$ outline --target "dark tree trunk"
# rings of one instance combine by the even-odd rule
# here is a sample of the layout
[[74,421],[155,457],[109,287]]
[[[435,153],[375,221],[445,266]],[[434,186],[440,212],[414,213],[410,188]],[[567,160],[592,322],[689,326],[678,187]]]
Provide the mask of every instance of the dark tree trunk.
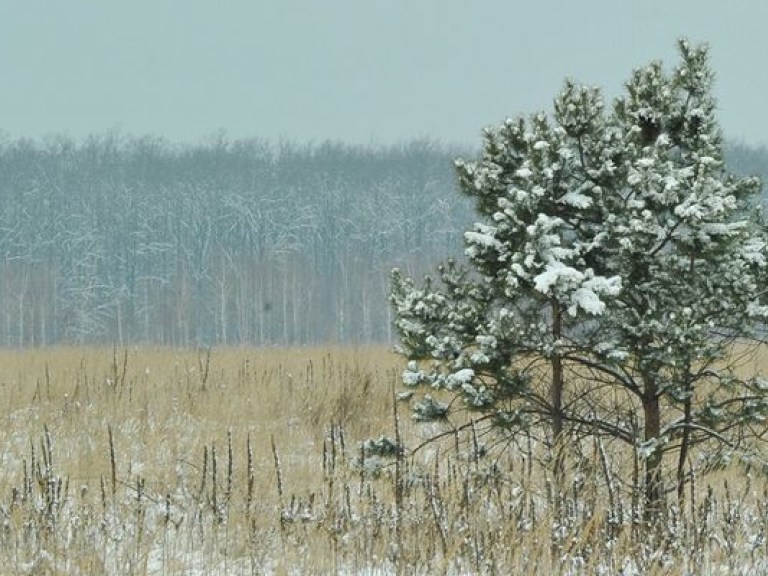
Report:
[[556,487],[558,492],[555,496],[557,502],[556,507],[558,518],[560,514],[561,495],[564,489],[564,467],[563,458],[564,454],[563,435],[563,398],[564,380],[562,358],[558,349],[558,342],[562,335],[562,310],[558,301],[553,298],[552,303],[552,334],[555,346],[551,361],[552,367],[551,398],[552,442],[554,458],[553,463],[553,473]]
[[[553,439],[553,443],[556,447],[561,439],[563,428],[563,416],[562,407],[564,382],[562,360],[559,351],[555,351],[552,356],[551,408]],[[559,303],[554,298],[552,301],[552,334],[555,342],[559,341],[562,335],[562,311]]]
[[[661,516],[664,506],[662,486],[662,460],[663,454],[660,447],[655,447],[647,457],[645,467],[644,493],[645,499],[645,519],[652,523]],[[659,439],[661,432],[660,404],[657,385],[654,379],[646,379],[644,389],[643,400],[644,422],[644,438],[645,442]]]
[[677,474],[677,491],[679,506],[682,511],[683,508],[685,481],[685,466],[691,441],[691,430],[689,425],[691,421],[692,413],[692,390],[689,382],[686,387],[687,391],[687,395],[684,402],[684,416],[683,429],[678,461]]

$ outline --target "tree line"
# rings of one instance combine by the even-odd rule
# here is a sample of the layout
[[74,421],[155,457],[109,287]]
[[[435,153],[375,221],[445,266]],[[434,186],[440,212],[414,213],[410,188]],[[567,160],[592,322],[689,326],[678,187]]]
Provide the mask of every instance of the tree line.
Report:
[[75,141],[60,136],[43,141],[5,139],[0,149],[0,345],[13,346],[83,343],[189,345],[277,345],[389,340],[391,327],[386,301],[389,271],[394,264],[416,271],[435,254],[456,251],[466,209],[455,193],[451,161],[456,152],[426,140],[387,148],[352,147],[337,143],[302,145],[254,140],[230,141],[221,135],[195,145],[177,146],[158,138],[136,138],[114,133]]
[[[177,145],[156,137],[137,137],[114,132],[77,141],[60,135],[41,140],[3,138],[0,148],[0,346],[12,346],[97,343],[124,345],[138,343],[181,346],[236,345],[276,345],[392,341],[391,313],[386,303],[390,270],[395,266],[417,276],[436,258],[462,254],[461,235],[473,218],[468,201],[457,193],[453,161],[459,155],[470,156],[474,153],[421,139],[390,147],[367,147],[328,142],[318,144],[272,143],[257,139],[231,141],[221,134],[192,145]],[[731,164],[745,171],[768,172],[768,152],[741,145],[731,147]]]

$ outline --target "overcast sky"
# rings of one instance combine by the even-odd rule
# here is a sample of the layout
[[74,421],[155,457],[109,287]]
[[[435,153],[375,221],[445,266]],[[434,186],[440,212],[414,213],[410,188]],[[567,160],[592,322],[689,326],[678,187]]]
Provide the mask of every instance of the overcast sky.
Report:
[[768,3],[764,0],[579,0],[4,0],[0,0],[0,130],[13,137],[64,133],[76,137],[117,129],[135,135],[154,134],[175,141],[197,141],[223,128],[231,138],[252,137],[303,141],[342,140],[357,143],[390,144],[420,136],[457,144],[477,144],[481,129],[511,116],[549,108],[565,77],[603,87],[609,96],[616,94],[632,69],[655,59],[674,62],[676,37],[711,43],[722,125],[727,136],[754,144],[768,142],[768,66]]

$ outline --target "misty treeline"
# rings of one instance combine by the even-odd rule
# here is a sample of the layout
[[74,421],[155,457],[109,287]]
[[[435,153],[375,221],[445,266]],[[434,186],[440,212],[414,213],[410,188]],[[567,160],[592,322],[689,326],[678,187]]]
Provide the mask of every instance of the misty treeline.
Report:
[[451,162],[456,152],[424,140],[386,148],[356,147],[330,143],[314,145],[270,144],[258,140],[230,141],[219,135],[197,145],[176,146],[154,137],[135,138],[114,133],[77,141],[57,136],[43,141],[5,139],[0,145],[0,346],[76,343],[195,345],[259,345],[388,340],[391,330],[387,301],[389,270],[396,265],[416,272],[436,256],[460,250],[460,233],[469,214],[456,192]]
[[[190,346],[231,345],[272,345],[391,341],[393,336],[387,296],[390,270],[396,266],[415,277],[433,261],[461,253],[461,236],[473,217],[466,200],[457,193],[452,161],[458,154],[472,154],[422,139],[391,147],[350,146],[338,143],[303,145],[286,142],[275,144],[256,139],[231,141],[221,134],[195,145],[176,145],[154,137],[137,138],[114,132],[77,141],[58,136],[39,141],[5,138],[0,144],[0,346],[96,343],[126,345],[135,343]],[[768,174],[768,151],[741,145],[729,147],[732,171]]]

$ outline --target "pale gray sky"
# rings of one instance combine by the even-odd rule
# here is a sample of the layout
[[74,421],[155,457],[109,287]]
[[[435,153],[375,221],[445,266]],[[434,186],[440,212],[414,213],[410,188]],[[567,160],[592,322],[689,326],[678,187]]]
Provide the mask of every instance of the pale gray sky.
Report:
[[199,140],[223,128],[232,137],[286,138],[301,141],[336,139],[357,143],[387,144],[421,136],[459,144],[477,144],[482,128],[523,112],[548,109],[565,76],[604,87],[609,96],[615,94],[632,69],[658,58],[670,63],[676,57],[675,42],[680,35],[711,43],[722,124],[727,136],[755,144],[768,142],[768,67],[768,3],[764,0],[526,0],[0,0],[0,129],[12,137],[65,133],[75,137],[117,129],[136,135],[155,134],[176,141]]

